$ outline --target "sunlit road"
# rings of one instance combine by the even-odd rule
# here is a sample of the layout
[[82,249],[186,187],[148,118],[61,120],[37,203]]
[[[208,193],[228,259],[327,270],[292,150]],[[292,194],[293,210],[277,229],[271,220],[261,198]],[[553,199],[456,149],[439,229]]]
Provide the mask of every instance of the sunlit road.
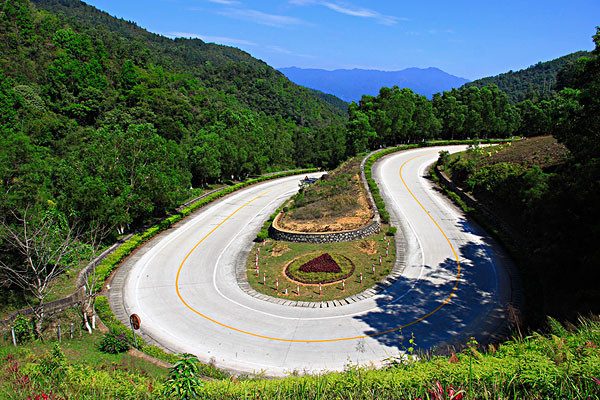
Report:
[[[261,300],[242,291],[236,279],[236,268],[243,264],[256,234],[269,215],[287,198],[297,191],[299,177],[288,177],[252,186],[215,202],[151,241],[125,263],[114,278],[109,293],[110,305],[121,318],[135,312],[141,317],[143,334],[170,350],[195,354],[203,361],[241,372],[263,372],[267,375],[280,376],[294,371],[311,372],[342,369],[349,363],[380,365],[384,359],[401,354],[413,333],[419,348],[428,348],[445,343],[465,342],[471,335],[483,340],[506,320],[502,309],[511,299],[511,282],[506,272],[510,262],[499,247],[440,194],[424,176],[426,167],[434,161],[440,148],[425,148],[398,153],[384,158],[375,165],[374,173],[398,231],[398,252],[404,253],[402,277],[385,291],[368,299],[338,307],[320,308],[291,307]],[[455,146],[446,148],[452,152],[461,149]]]

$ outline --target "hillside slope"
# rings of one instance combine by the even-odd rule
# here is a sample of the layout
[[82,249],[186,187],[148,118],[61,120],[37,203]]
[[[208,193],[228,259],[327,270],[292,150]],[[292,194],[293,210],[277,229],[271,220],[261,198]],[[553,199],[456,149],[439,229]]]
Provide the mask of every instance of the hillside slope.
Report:
[[29,208],[44,208],[51,204],[85,225],[97,219],[110,226],[134,227],[176,205],[191,195],[189,188],[295,166],[336,164],[342,156],[313,151],[317,140],[325,140],[344,127],[345,112],[323,100],[309,89],[297,86],[266,64],[237,49],[184,39],[171,40],[148,32],[131,23],[116,18],[76,0],[41,0],[35,3],[25,0],[0,0],[0,207],[0,217]]
[[300,125],[316,127],[327,125],[333,120],[340,120],[344,118],[344,112],[334,107],[306,88],[301,87],[291,82],[276,70],[245,52],[236,48],[203,42],[199,39],[171,39],[149,32],[132,22],[118,19],[79,0],[32,0],[36,6],[65,16],[70,24],[80,29],[91,31],[97,29],[103,32],[108,32],[126,39],[123,44],[123,55],[134,54],[138,63],[161,65],[166,71],[189,74],[200,80],[203,85],[231,94],[242,104],[257,112],[264,112],[268,115],[279,115],[285,118],[290,118]]
[[550,93],[556,88],[557,76],[562,69],[572,64],[577,60],[589,54],[588,52],[580,51],[546,62],[540,62],[525,69],[517,71],[511,71],[495,76],[482,78],[465,84],[465,88],[474,86],[480,88],[494,83],[501,90],[506,93],[512,104],[522,101],[529,97],[534,97]]

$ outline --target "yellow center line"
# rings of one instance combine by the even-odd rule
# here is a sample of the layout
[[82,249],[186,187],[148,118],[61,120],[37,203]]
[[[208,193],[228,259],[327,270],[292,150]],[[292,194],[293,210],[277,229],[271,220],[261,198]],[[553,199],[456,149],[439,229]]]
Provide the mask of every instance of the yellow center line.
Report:
[[400,178],[408,191],[435,224],[447,241],[455,256],[458,269],[456,282],[450,294],[441,305],[422,317],[404,325],[384,331],[359,336],[330,339],[316,339],[312,340],[304,339],[290,339],[273,337],[257,334],[233,327],[213,319],[191,307],[183,298],[179,289],[179,279],[181,271],[185,263],[190,256],[203,241],[207,238],[218,228],[239,211],[251,203],[270,192],[266,192],[254,198],[238,208],[201,239],[189,252],[181,263],[177,272],[176,280],[175,284],[178,297],[187,308],[196,314],[216,324],[231,330],[248,335],[269,340],[285,342],[308,343],[317,343],[342,341],[359,339],[377,336],[400,330],[424,320],[438,311],[449,302],[456,290],[460,279],[460,265],[457,253],[446,235],[438,224],[409,189],[402,176],[402,168],[409,162],[415,159],[433,153],[427,153],[413,157],[402,164],[399,171]]

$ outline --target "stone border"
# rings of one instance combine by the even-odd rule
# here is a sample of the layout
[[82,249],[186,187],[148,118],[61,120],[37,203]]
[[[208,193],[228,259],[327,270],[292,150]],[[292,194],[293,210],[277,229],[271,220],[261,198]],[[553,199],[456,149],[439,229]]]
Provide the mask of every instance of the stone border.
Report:
[[[357,240],[368,237],[376,233],[380,225],[379,220],[373,220],[366,225],[360,228],[354,230],[328,233],[309,233],[284,231],[277,228],[272,223],[269,229],[269,236],[273,239],[279,241],[284,241],[306,243],[314,243],[319,244],[323,243],[342,242]],[[282,215],[280,213],[276,218],[274,222]]]
[[297,232],[284,230],[276,227],[278,221],[282,214],[278,214],[269,228],[269,235],[273,240],[306,243],[314,243],[318,244],[327,243],[343,242],[363,239],[372,235],[379,229],[381,220],[379,212],[369,188],[364,169],[367,160],[375,153],[381,150],[376,150],[364,157],[360,164],[360,172],[362,181],[367,195],[368,201],[374,214],[374,216],[371,221],[362,227],[352,230],[332,232],[314,233]]
[[[281,305],[294,307],[317,308],[331,308],[347,305],[371,298],[384,291],[398,280],[402,275],[406,266],[406,256],[405,251],[407,244],[405,233],[402,224],[395,223],[398,228],[395,235],[396,251],[396,259],[393,267],[385,279],[365,290],[359,293],[344,299],[321,302],[314,302],[298,301],[291,299],[284,299],[272,297],[261,293],[252,288],[247,279],[246,272],[246,265],[247,259],[252,249],[252,245],[240,252],[236,261],[236,278],[238,285],[242,291],[251,296],[261,300]],[[368,187],[364,170],[364,166],[367,160],[375,153],[381,151],[381,148],[368,154],[361,163],[361,174],[367,193],[375,214],[374,220],[370,224],[376,223],[378,228],[380,223],[380,216],[372,195]],[[388,155],[377,160],[374,165]],[[329,235],[327,234],[312,234],[315,235]],[[391,155],[397,153],[395,152],[388,154]]]

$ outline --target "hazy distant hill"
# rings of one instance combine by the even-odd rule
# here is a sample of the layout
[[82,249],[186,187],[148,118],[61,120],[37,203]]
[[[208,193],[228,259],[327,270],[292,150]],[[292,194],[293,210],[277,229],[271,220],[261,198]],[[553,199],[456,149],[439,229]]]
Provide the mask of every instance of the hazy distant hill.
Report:
[[482,78],[466,84],[465,83],[464,87],[476,86],[480,88],[490,84],[494,84],[507,94],[510,101],[514,104],[523,100],[529,97],[537,97],[541,95],[546,94],[555,89],[558,74],[564,67],[567,74],[567,70],[574,65],[575,61],[590,53],[584,51],[580,51],[546,62],[540,62],[525,69],[514,72],[512,71],[495,76]]
[[422,95],[430,97],[435,93],[459,87],[470,81],[469,80],[451,75],[437,68],[410,68],[399,71],[389,71],[354,69],[350,70],[341,70],[306,69],[294,67],[278,69],[292,81],[300,85],[319,90],[323,92],[332,94],[348,102],[361,100],[362,94],[377,95],[381,87],[391,87],[396,85],[402,88],[409,88]]

